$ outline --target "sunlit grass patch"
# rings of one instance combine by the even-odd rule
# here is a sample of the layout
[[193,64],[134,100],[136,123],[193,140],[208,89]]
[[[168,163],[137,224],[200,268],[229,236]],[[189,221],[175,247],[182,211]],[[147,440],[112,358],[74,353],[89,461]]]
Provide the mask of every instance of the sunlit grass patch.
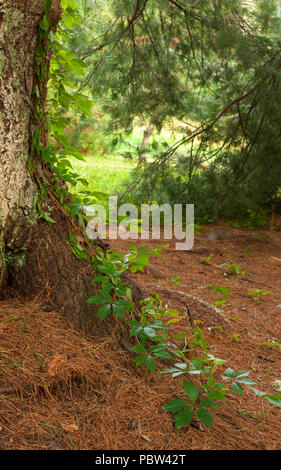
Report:
[[[136,161],[127,160],[119,156],[91,156],[85,157],[85,161],[77,160],[73,158],[71,161],[73,168],[80,176],[86,179],[89,184],[87,188],[90,191],[99,191],[110,194],[115,194],[124,188],[125,181],[128,177],[131,171],[136,165]],[[81,183],[78,183],[74,191],[79,191],[85,189]]]

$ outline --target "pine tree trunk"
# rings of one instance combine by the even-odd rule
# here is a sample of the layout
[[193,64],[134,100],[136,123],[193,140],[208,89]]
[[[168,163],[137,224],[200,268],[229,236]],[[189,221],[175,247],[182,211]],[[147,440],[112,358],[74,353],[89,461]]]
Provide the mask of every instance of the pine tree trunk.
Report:
[[[56,223],[50,225],[40,217],[34,203],[39,188],[36,172],[40,171],[40,161],[37,162],[36,171],[31,175],[27,165],[31,154],[31,143],[34,126],[34,108],[32,95],[37,79],[34,56],[39,40],[39,24],[44,14],[43,7],[43,0],[0,0],[0,153],[0,294],[4,295],[8,292],[30,298],[40,298],[65,315],[78,326],[89,332],[97,331],[101,326],[93,306],[86,302],[88,298],[96,293],[97,285],[90,282],[95,274],[89,262],[80,260],[74,256],[69,239],[69,233],[72,223],[54,203],[51,197],[43,203]],[[60,0],[53,0],[50,17],[54,31],[60,18]],[[42,100],[46,99],[46,85],[40,90]],[[134,291],[138,292],[137,286]]]

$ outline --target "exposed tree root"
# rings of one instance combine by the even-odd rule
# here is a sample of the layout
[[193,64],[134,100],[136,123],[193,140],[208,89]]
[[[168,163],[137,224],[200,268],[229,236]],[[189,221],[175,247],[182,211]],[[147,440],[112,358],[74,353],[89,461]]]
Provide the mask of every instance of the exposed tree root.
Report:
[[221,320],[231,326],[231,322],[223,315],[221,311],[212,305],[198,297],[191,294],[188,294],[184,292],[176,290],[169,290],[158,285],[157,285],[156,289],[160,291],[164,292],[169,295],[169,296],[178,300],[178,296],[185,298],[185,303],[187,303],[187,300],[191,300],[197,302],[210,310],[216,314]]

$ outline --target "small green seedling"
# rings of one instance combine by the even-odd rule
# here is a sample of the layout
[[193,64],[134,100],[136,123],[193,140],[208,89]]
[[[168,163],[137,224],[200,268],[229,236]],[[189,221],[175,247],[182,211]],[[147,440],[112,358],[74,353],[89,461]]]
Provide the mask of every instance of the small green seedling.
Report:
[[[218,293],[224,296],[225,297],[229,297],[230,293],[228,289],[224,287],[209,284],[205,287],[216,293]],[[212,304],[214,307],[219,308],[227,303],[226,300],[219,298],[212,303]]]
[[231,263],[227,264],[228,269],[227,273],[231,275],[233,275],[237,277],[240,276],[244,277],[248,277],[247,273],[244,271],[242,267],[234,263]]
[[180,281],[180,277],[175,277],[177,278],[174,278],[171,282],[175,285],[181,286],[182,285]]
[[217,293],[217,292],[225,297],[229,297],[230,293],[230,292],[227,288],[215,285],[208,284],[210,285],[206,286],[206,287],[210,289],[214,292]]
[[203,258],[201,258],[201,262],[204,264],[209,265],[210,263],[211,257],[212,259],[213,254],[211,254],[207,257]]
[[260,289],[256,289],[246,293],[248,295],[249,295],[253,296],[254,300],[258,303],[260,303],[261,299],[266,295],[270,294],[273,291],[265,291]]
[[215,300],[212,304],[214,307],[218,308],[226,304],[227,302],[226,300],[222,299],[218,298],[220,299]]
[[199,391],[197,387],[193,384],[187,380],[183,380],[183,388],[188,401],[181,399],[176,399],[169,402],[164,405],[164,409],[169,412],[176,413],[174,418],[175,426],[177,429],[188,426],[192,420],[195,409],[196,410],[199,421],[207,427],[211,429],[212,423],[212,416],[208,409],[214,409],[220,406],[213,400],[207,398],[202,400],[199,399]]
[[239,336],[240,338],[240,334],[236,333],[237,334],[233,334],[229,336],[233,342],[240,342]]
[[229,382],[225,384],[216,382],[214,378],[214,373],[217,367],[221,366],[226,361],[207,355],[204,357],[194,357],[191,362],[191,366],[187,363],[177,363],[174,368],[162,371],[162,373],[171,373],[174,378],[186,373],[197,376],[201,374],[206,377],[205,382],[197,386],[187,380],[183,380],[183,390],[186,397],[172,400],[164,405],[164,410],[175,414],[174,419],[176,429],[186,427],[191,423],[195,411],[200,422],[210,429],[212,425],[212,416],[211,411],[220,407],[219,401],[225,402],[227,395],[230,391],[242,397],[244,385],[248,387],[258,395],[265,398],[276,406],[281,407],[280,395],[270,395],[258,390],[252,386],[257,384],[249,378],[250,371],[241,370],[236,372],[231,368],[226,369],[224,373],[221,377],[224,382]]

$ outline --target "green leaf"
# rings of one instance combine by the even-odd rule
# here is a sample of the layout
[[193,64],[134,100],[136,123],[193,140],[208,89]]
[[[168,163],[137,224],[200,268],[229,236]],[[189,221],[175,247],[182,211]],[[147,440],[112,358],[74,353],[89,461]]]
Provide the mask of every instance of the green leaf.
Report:
[[152,374],[155,368],[156,368],[156,364],[153,358],[150,355],[146,357],[145,361],[145,365],[147,369],[148,369],[151,374]]
[[[129,301],[122,299],[117,299],[115,303],[115,304],[121,306],[123,310],[125,309],[129,309],[133,306],[132,305]],[[116,293],[118,290],[118,294],[123,295],[123,290],[119,289],[116,288]]]
[[150,327],[145,327],[144,330],[145,335],[151,338],[154,338],[156,335],[156,333],[154,329]]
[[111,303],[111,298],[110,291],[112,287],[110,283],[109,283],[105,285],[101,291],[100,289],[100,295],[103,296],[103,301],[109,303]]
[[138,335],[143,329],[143,327],[139,324],[132,326],[132,328],[130,330],[130,337],[132,337]]
[[211,413],[206,410],[202,408],[198,408],[197,411],[197,415],[200,422],[204,424],[204,425],[210,429],[212,425],[212,417]]
[[160,370],[160,374],[168,373],[172,373],[172,376],[175,377],[176,377],[185,373],[185,372],[175,368],[167,368],[169,369],[165,369],[161,371]]
[[193,415],[193,408],[191,407],[188,408],[183,410],[178,413],[175,417],[175,426],[177,429],[188,426],[190,423],[192,419]]
[[137,367],[146,360],[146,356],[144,355],[139,355],[135,357],[135,359],[136,367]]
[[226,360],[225,360],[211,356],[209,356],[209,360],[212,361],[214,367],[218,367],[226,362]]
[[177,310],[169,309],[171,310],[167,310],[166,313],[167,315],[171,316],[176,317],[180,315],[178,311]]
[[191,369],[189,372],[189,374],[194,375],[205,374],[209,374],[210,372],[210,368],[204,367],[206,368],[200,369]]
[[94,296],[90,297],[87,301],[88,303],[93,304],[98,304],[102,303],[104,299],[102,298],[104,297],[98,296]]
[[172,412],[177,412],[185,408],[189,407],[189,403],[184,400],[180,399],[175,399],[165,404],[164,407],[165,411]]
[[243,388],[238,384],[234,382],[232,383],[231,384],[231,390],[236,394],[240,396],[241,396],[243,392]]
[[231,378],[235,376],[235,371],[231,368],[229,368],[225,370],[223,378]]
[[95,282],[101,282],[107,279],[107,277],[102,275],[98,275],[100,276],[96,276],[92,281]]
[[46,32],[49,31],[50,27],[50,21],[48,17],[49,16],[44,15],[43,18],[40,23],[39,26],[41,30]]
[[155,346],[152,346],[151,348],[151,352],[156,353],[161,352],[166,350],[166,344],[164,343],[160,343]]
[[98,315],[101,321],[103,321],[110,312],[111,306],[111,304],[105,304],[99,308],[98,311]]
[[236,375],[234,376],[236,380],[239,376],[240,377],[248,376],[250,373],[250,371],[238,371],[234,374]]
[[270,398],[270,397],[265,396],[265,399],[271,403],[272,404],[281,408],[281,399]]
[[154,322],[156,323],[152,323],[148,325],[149,328],[158,329],[166,329],[164,324],[161,322]]
[[72,59],[74,60],[71,60],[70,64],[69,64],[72,71],[76,73],[78,75],[83,75],[84,73],[84,68],[86,67],[85,63],[81,60],[77,59]]
[[226,297],[229,297],[230,293],[228,289],[224,287],[218,286],[212,286],[212,288],[211,288],[213,292],[218,292],[222,295]]
[[253,387],[250,387],[250,389],[254,391],[254,392],[257,396],[262,397],[266,395],[266,392],[263,392]]
[[121,305],[114,303],[113,304],[113,312],[118,318],[123,319],[124,317],[124,312],[125,314],[123,307]]
[[201,369],[202,367],[203,361],[204,363],[203,359],[199,358],[193,358],[195,359],[191,359],[193,360],[191,361],[194,368],[197,369]]
[[146,352],[146,350],[144,346],[140,345],[137,345],[135,346],[131,348],[130,348],[133,352],[138,353]]
[[52,4],[52,0],[44,0],[44,6],[43,8],[45,13],[48,14],[50,11]]
[[174,358],[166,351],[161,351],[157,352],[153,352],[153,353],[157,358],[171,360]]
[[176,349],[173,351],[176,356],[180,359],[184,360],[186,359],[184,353],[181,351],[177,349]]
[[203,400],[199,403],[200,407],[211,408],[217,408],[219,405],[214,402],[214,401],[207,399]]
[[175,367],[179,368],[180,369],[185,371],[186,369],[187,371],[187,364],[185,363],[175,363]]
[[254,385],[257,383],[255,382],[250,379],[246,377],[242,377],[238,379],[236,378],[235,377],[236,382],[249,385]]
[[54,219],[49,216],[46,212],[42,212],[40,216],[41,218],[45,220],[49,223],[51,224],[55,224],[57,222]]
[[195,403],[198,397],[199,393],[197,387],[191,383],[185,380],[183,382],[183,387],[186,394],[190,399],[193,403]]
[[28,160],[28,171],[31,173],[33,171],[35,167],[34,168],[34,163],[30,157]]
[[78,8],[76,2],[73,0],[61,0],[61,4],[63,9],[65,10],[69,7],[75,10]]
[[267,397],[275,399],[281,400],[281,394],[269,394],[267,393],[266,392],[265,397]]
[[222,401],[225,401],[225,393],[221,391],[215,390],[210,390],[207,395],[210,400],[213,400],[215,398]]

